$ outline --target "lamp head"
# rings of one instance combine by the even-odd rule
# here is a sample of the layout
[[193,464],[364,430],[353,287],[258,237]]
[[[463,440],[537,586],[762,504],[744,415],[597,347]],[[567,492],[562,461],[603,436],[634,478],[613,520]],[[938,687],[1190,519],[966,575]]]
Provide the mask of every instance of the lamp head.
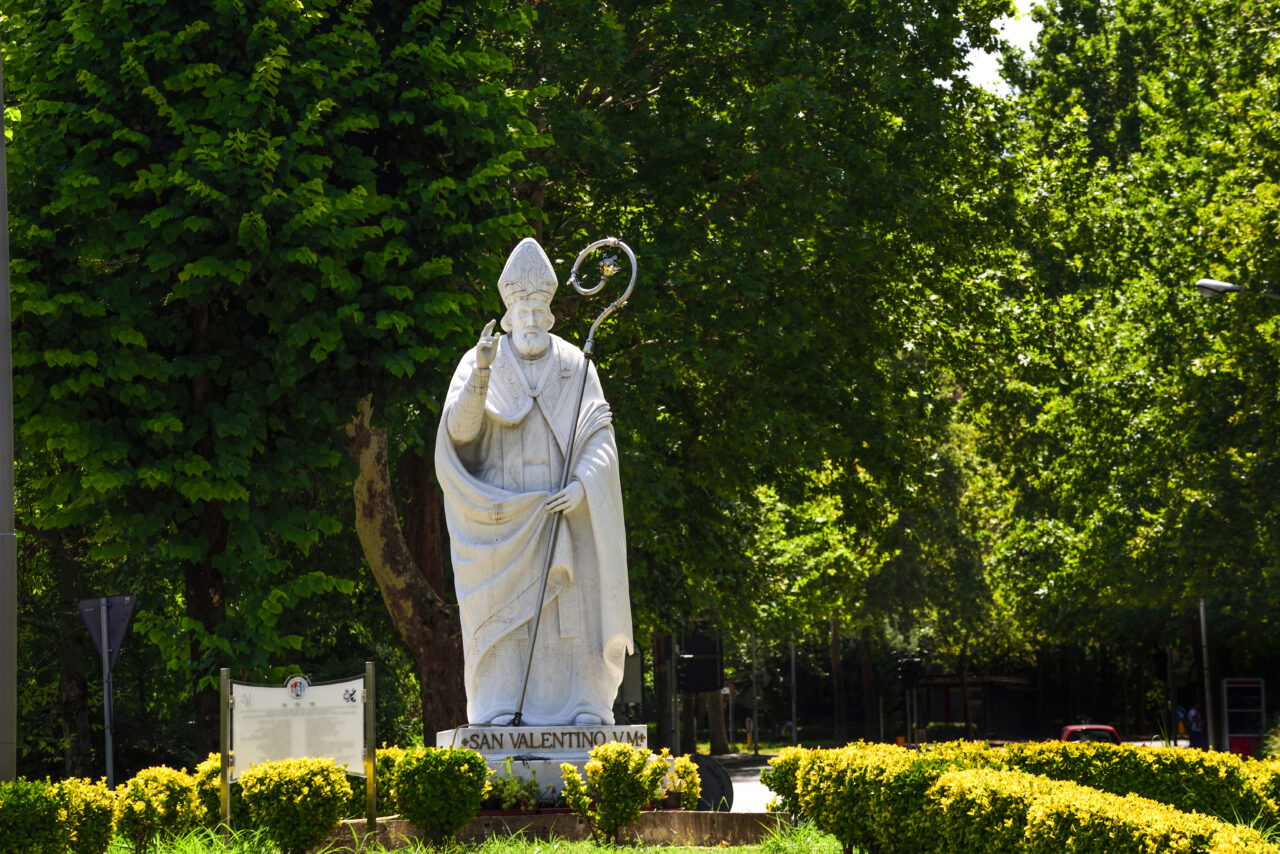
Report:
[[1244,289],[1234,284],[1213,279],[1203,278],[1196,282],[1196,287],[1201,297],[1206,298],[1211,298],[1219,296],[1225,293],[1243,291]]

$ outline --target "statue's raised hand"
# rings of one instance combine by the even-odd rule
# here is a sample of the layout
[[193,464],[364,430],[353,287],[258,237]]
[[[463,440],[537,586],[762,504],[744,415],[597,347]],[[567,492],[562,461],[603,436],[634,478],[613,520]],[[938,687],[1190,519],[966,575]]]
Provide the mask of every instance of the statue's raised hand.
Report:
[[475,349],[476,353],[476,368],[483,370],[490,367],[496,355],[498,341],[502,333],[492,334],[496,321],[490,320],[484,328]]

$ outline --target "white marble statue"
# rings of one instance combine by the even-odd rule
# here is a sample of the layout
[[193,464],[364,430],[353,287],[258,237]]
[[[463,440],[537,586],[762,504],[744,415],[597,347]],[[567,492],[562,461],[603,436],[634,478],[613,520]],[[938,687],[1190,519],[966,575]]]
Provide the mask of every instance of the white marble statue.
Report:
[[[517,711],[534,610],[547,553],[552,513],[564,514],[548,578],[521,720],[522,725],[612,725],[612,705],[622,678],[625,655],[633,646],[618,455],[609,410],[594,367],[578,348],[549,332],[554,322],[549,305],[558,283],[548,258],[536,241],[527,237],[512,252],[497,284],[507,311],[500,324],[507,335],[494,334],[491,320],[457,367],[444,404],[435,447],[436,470],[443,490],[463,639],[469,723],[508,723]],[[568,449],[581,371],[588,370],[574,449]],[[566,458],[572,459],[572,479],[559,491]]]

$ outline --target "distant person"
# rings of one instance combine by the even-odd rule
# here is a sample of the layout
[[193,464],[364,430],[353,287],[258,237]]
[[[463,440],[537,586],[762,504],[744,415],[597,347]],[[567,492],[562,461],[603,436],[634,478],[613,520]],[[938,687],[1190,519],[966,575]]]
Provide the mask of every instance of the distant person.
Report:
[[1187,719],[1190,732],[1189,741],[1189,747],[1204,749],[1207,745],[1203,719],[1200,705],[1197,704],[1190,709],[1187,715]]

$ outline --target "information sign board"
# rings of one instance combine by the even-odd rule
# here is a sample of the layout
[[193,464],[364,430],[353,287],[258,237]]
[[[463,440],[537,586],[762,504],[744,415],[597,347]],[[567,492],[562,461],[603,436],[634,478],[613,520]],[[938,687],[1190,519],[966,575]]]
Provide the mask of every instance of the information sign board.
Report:
[[365,776],[365,681],[364,677],[338,682],[311,684],[301,677],[292,677],[284,687],[231,682],[231,773],[234,780],[252,765],[271,760],[312,757],[327,757],[346,766],[348,774]]

